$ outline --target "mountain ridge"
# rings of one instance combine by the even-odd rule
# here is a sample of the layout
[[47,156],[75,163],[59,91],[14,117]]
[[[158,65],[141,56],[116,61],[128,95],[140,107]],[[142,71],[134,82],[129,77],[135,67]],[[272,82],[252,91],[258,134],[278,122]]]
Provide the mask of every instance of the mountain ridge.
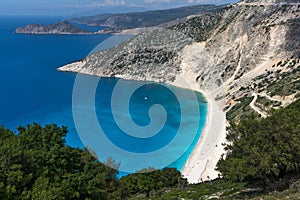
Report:
[[139,28],[148,27],[158,26],[173,21],[173,23],[178,23],[186,21],[188,17],[193,15],[197,16],[202,14],[216,11],[224,6],[218,6],[211,4],[203,5],[190,6],[161,10],[149,11],[128,13],[110,14],[95,15],[91,16],[73,18],[68,20],[75,22],[95,26],[107,26],[109,27],[102,31],[103,33],[112,32],[119,32],[125,29]]
[[[137,12],[128,13],[108,14],[104,14],[72,18],[53,24],[47,25],[33,24],[29,24],[25,26],[17,28],[15,32],[17,33],[34,34],[101,34],[119,33],[123,31],[123,30],[139,28],[149,28],[157,26],[166,27],[172,26],[186,21],[190,18],[207,13],[214,12],[224,7],[223,5],[218,5],[209,4],[205,5],[198,5],[175,8],[160,10]],[[75,25],[68,22],[68,21],[76,23],[83,24],[90,26],[105,26],[106,28],[97,32],[91,33],[83,30],[79,28]]]

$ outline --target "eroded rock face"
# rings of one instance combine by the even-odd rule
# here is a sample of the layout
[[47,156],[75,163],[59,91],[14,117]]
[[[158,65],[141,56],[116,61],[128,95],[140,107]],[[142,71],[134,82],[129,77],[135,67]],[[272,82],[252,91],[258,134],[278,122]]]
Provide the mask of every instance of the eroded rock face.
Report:
[[[252,70],[264,61],[276,58],[284,58],[290,56],[296,56],[300,46],[294,45],[295,41],[299,41],[299,34],[292,34],[295,30],[298,24],[297,19],[299,15],[299,9],[297,5],[275,5],[237,5],[230,7],[214,15],[222,17],[217,24],[213,24],[213,29],[205,29],[205,25],[210,23],[206,15],[197,20],[202,22],[201,23],[188,22],[189,23],[195,23],[189,27],[192,31],[193,25],[197,29],[210,30],[208,33],[208,39],[204,40],[205,48],[199,51],[190,65],[195,66],[195,71],[199,76],[199,82],[200,86],[209,89],[215,89],[231,78],[237,79],[241,77],[246,73]],[[194,33],[190,36],[197,40],[198,34],[188,31]],[[205,18],[208,22],[203,22]],[[188,29],[183,29],[184,33]],[[216,16],[211,19],[215,20]]]

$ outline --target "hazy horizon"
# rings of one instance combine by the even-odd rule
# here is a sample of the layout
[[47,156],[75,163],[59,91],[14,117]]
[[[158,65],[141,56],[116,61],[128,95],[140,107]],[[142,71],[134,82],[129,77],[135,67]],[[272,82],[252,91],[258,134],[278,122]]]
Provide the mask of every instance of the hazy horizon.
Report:
[[155,10],[172,8],[192,5],[205,4],[224,4],[237,2],[239,0],[51,0],[53,1],[47,0],[12,0],[8,1],[0,1],[0,15],[32,15],[30,16],[38,15],[61,16],[72,16],[93,14],[110,13],[135,12],[151,10]]

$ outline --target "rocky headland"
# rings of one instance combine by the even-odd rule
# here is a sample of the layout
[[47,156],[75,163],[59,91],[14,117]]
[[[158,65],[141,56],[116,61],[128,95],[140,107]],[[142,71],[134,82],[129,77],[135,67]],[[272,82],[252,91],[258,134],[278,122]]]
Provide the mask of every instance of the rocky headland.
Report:
[[22,27],[17,28],[15,32],[21,34],[86,34],[90,33],[86,31],[81,29],[74,25],[66,21],[62,21],[57,23],[48,25],[32,24],[27,25]]

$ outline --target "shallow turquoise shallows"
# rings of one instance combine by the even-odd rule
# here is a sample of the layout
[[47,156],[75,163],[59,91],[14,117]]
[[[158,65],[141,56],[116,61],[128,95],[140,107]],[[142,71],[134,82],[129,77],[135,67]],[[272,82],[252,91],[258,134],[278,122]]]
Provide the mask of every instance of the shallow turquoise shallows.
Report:
[[[61,19],[57,17],[10,17],[0,16],[0,47],[1,51],[0,58],[1,62],[0,67],[1,74],[0,83],[0,124],[15,131],[17,126],[29,124],[36,122],[42,124],[54,123],[67,126],[69,131],[66,141],[68,145],[81,148],[88,144],[83,144],[75,127],[72,110],[72,94],[76,74],[57,72],[58,67],[85,57],[93,48],[106,39],[111,35],[21,35],[12,33],[18,27],[30,23],[52,23]],[[136,91],[130,100],[129,108],[132,119],[138,126],[145,126],[150,123],[149,108],[155,104],[163,105],[168,114],[168,118],[162,130],[157,137],[152,137],[148,141],[130,137],[120,130],[113,117],[111,110],[111,98],[115,85],[119,79],[113,78],[102,78],[96,90],[95,106],[98,121],[110,140],[121,148],[134,153],[143,153],[153,151],[166,145],[174,138],[181,123],[186,127],[184,134],[189,134],[189,123],[196,120],[197,132],[192,142],[180,158],[174,158],[174,162],[169,165],[180,170],[188,158],[199,138],[205,123],[207,105],[202,95],[198,93],[196,94],[200,116],[195,116],[194,112],[190,112],[190,116],[184,119],[181,118],[181,111],[185,106],[195,102],[187,100],[183,103],[177,101],[169,86],[147,83]],[[172,147],[167,156],[172,157],[172,152],[182,147]],[[127,81],[129,87],[137,85],[137,81]],[[172,88],[179,91],[184,89]],[[87,77],[92,79],[95,77]]]

